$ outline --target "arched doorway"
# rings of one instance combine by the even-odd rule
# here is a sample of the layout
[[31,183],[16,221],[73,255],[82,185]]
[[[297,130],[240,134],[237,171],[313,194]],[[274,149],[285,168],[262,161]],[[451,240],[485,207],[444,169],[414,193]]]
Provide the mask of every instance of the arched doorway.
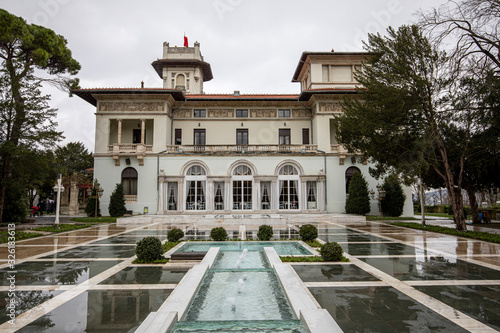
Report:
[[253,204],[252,200],[253,194],[253,177],[252,170],[246,165],[241,164],[234,168],[231,179],[232,183],[233,193],[232,198],[233,210],[253,210]]
[[299,184],[300,176],[298,171],[296,167],[292,165],[286,164],[280,168],[278,175],[279,187],[279,210],[298,210],[300,207],[300,203]]
[[347,195],[349,192],[349,186],[351,179],[355,173],[361,173],[360,169],[352,166],[348,168],[345,173],[345,178],[346,187],[345,189]]
[[206,171],[201,165],[195,164],[197,165],[193,165],[187,170],[185,178],[186,194],[186,211],[197,211],[206,210],[206,183],[207,175]]

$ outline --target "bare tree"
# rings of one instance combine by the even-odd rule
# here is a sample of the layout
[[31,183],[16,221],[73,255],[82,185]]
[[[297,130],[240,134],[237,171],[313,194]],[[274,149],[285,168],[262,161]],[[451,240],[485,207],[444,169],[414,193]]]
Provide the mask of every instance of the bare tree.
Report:
[[449,46],[448,52],[452,59],[456,60],[456,72],[466,71],[491,70],[500,71],[500,0],[464,0],[460,1],[450,0],[445,4],[429,12],[419,12],[419,24],[437,44]]

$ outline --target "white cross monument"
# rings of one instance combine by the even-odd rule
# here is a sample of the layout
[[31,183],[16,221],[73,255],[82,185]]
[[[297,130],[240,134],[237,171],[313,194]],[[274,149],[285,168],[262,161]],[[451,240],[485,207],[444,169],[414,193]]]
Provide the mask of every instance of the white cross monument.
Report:
[[55,227],[58,228],[59,228],[59,220],[60,200],[60,195],[64,190],[64,186],[62,186],[61,181],[61,174],[58,175],[57,184],[54,186],[53,190],[57,192],[56,210],[55,223]]

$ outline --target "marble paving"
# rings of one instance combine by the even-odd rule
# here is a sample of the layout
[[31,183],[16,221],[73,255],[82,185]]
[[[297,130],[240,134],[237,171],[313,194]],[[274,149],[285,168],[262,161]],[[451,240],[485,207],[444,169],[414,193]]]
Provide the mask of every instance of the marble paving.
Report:
[[[298,263],[288,264],[305,285],[313,302],[329,312],[344,332],[500,332],[500,245],[417,230],[404,229],[384,223],[333,219],[324,215],[302,221],[298,218],[282,220],[275,227],[275,239],[298,238],[297,230],[301,223],[314,223],[318,228],[320,242],[338,242],[343,248],[349,263]],[[134,265],[134,244],[144,237],[155,236],[165,242],[168,230],[179,225],[186,233],[185,239],[208,239],[212,226],[207,219],[191,222],[187,219],[178,219],[179,224],[158,222],[145,225],[123,224],[98,225],[85,229],[16,242],[16,265],[12,271],[7,265],[7,244],[0,244],[0,303],[3,309],[0,315],[0,332],[87,332],[96,331],[133,332],[151,312],[157,311],[177,286],[189,268],[168,271],[157,265]],[[231,238],[255,237],[259,225],[242,221],[240,225],[234,219],[224,225]],[[15,320],[10,322],[8,306],[13,299],[16,305],[14,309]]]

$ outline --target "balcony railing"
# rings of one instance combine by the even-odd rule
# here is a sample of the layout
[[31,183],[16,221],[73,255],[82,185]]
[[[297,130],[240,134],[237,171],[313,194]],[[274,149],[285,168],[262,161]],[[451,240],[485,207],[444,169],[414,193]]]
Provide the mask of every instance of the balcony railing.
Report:
[[153,152],[153,145],[133,144],[114,144],[108,146],[108,153],[148,153]]
[[170,145],[165,147],[169,153],[178,153],[197,154],[199,153],[212,154],[248,153],[251,154],[276,153],[317,153],[317,145]]

